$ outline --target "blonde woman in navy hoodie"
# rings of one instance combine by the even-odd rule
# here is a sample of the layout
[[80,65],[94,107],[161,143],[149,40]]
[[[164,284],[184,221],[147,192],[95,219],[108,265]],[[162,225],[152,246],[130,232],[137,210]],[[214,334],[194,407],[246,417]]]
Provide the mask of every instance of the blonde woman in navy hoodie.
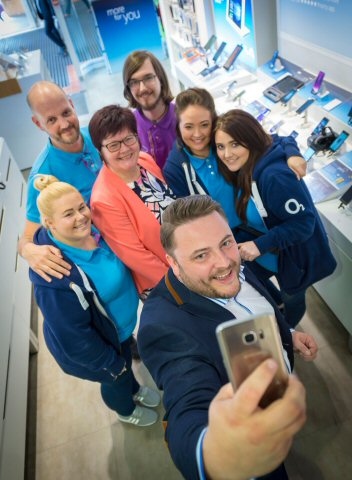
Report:
[[[285,153],[276,135],[268,135],[258,121],[251,114],[239,109],[234,109],[220,116],[217,121],[215,129],[215,140],[219,163],[219,169],[226,179],[233,184],[236,193],[234,201],[237,213],[242,222],[236,229],[235,236],[239,246],[241,257],[258,277],[265,280],[275,274],[279,283],[287,321],[293,327],[300,321],[305,312],[305,293],[309,286],[332,273],[336,266],[336,262],[330,250],[327,237],[320,219],[305,183],[299,180],[283,160]],[[268,254],[266,263],[260,262],[261,255]]]
[[81,194],[76,188],[49,175],[39,175],[35,181],[35,186],[41,191],[37,200],[43,226],[35,233],[34,242],[39,245],[47,245],[51,248],[59,248],[64,259],[71,267],[69,276],[53,277],[49,283],[30,268],[30,278],[33,283],[36,300],[44,318],[43,328],[45,340],[49,350],[62,370],[68,374],[87,380],[99,382],[104,403],[117,413],[120,421],[141,427],[147,426],[157,422],[158,414],[149,407],[156,407],[160,401],[159,393],[138,384],[131,367],[132,361],[130,347],[131,337],[137,321],[138,295],[129,270],[111,250],[95,228],[91,224],[91,214]]

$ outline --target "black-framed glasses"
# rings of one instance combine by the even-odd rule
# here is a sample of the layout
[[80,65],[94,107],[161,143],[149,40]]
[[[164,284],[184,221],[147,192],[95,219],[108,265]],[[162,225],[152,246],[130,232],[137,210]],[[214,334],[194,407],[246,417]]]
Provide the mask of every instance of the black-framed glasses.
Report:
[[134,134],[130,134],[120,141],[114,141],[109,143],[105,145],[102,144],[101,147],[107,148],[107,150],[111,153],[113,153],[119,151],[121,147],[122,143],[127,146],[131,146],[135,144],[136,143],[138,139],[138,135]]
[[135,90],[139,89],[141,81],[143,83],[145,87],[149,88],[149,87],[153,86],[154,83],[157,76],[156,74],[149,74],[140,79],[141,80],[133,79],[129,80],[128,85],[129,89],[131,90]]

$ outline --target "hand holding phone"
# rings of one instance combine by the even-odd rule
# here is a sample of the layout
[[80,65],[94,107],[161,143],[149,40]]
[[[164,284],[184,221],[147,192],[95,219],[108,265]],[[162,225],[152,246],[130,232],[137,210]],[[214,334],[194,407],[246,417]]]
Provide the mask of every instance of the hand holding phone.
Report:
[[278,369],[273,380],[264,394],[259,404],[263,409],[277,399],[282,397],[286,389],[288,381],[288,371],[284,359],[281,341],[275,316],[270,314],[248,316],[245,320],[232,320],[218,325],[216,332],[217,337],[227,373],[235,391],[241,384],[255,369],[260,363],[269,358],[273,358],[278,365]]

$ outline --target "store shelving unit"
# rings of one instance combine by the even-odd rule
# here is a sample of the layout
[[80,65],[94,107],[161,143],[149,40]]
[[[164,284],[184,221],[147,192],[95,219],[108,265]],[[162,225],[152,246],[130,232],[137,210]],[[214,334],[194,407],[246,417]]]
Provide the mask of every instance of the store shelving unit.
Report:
[[182,58],[182,53],[188,48],[204,45],[215,30],[213,21],[212,0],[160,0],[160,10],[165,31],[166,42],[169,54],[171,69],[173,75],[176,79],[175,63]]
[[0,407],[1,411],[0,424],[0,480],[23,480],[25,467],[28,376],[29,355],[30,351],[37,352],[37,338],[30,328],[31,316],[31,285],[28,275],[28,264],[19,255],[17,251],[17,242],[23,230],[26,206],[26,182],[4,139],[0,137],[0,263],[1,279],[0,298],[1,312],[0,335]]

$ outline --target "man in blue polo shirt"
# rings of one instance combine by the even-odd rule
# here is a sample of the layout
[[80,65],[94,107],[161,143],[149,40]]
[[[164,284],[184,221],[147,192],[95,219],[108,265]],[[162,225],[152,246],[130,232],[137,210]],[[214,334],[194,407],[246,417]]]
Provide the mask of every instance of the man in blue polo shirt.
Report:
[[52,82],[44,81],[39,81],[32,86],[27,96],[27,102],[32,112],[32,120],[36,126],[47,133],[49,137],[48,143],[33,165],[28,182],[27,216],[24,232],[19,242],[18,249],[22,257],[26,259],[32,269],[49,282],[51,275],[60,278],[64,275],[69,275],[70,267],[62,258],[60,251],[56,247],[34,245],[33,240],[34,233],[40,226],[40,217],[36,202],[39,193],[33,186],[34,177],[38,174],[51,174],[60,180],[74,185],[81,193],[87,203],[89,203],[91,190],[102,164],[99,153],[92,144],[88,131],[80,130],[79,121],[72,102],[61,88]]

